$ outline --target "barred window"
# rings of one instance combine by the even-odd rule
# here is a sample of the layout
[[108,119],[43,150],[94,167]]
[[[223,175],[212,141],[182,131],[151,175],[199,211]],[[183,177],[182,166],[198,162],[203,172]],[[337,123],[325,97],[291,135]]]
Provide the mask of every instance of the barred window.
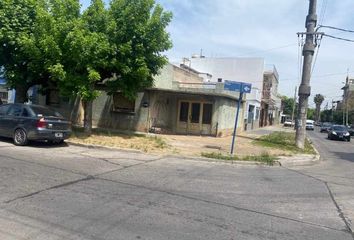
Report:
[[127,98],[121,93],[114,93],[113,96],[113,111],[130,113],[134,113],[135,111],[135,103],[134,99],[133,101]]

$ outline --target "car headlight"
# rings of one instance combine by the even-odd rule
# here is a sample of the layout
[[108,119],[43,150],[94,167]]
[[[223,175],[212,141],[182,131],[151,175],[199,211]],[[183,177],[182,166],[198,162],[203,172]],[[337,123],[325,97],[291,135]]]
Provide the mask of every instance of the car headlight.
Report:
[[332,132],[333,135],[337,135],[337,133],[333,131]]
[[350,135],[348,131],[347,133],[344,134],[344,136],[349,136]]

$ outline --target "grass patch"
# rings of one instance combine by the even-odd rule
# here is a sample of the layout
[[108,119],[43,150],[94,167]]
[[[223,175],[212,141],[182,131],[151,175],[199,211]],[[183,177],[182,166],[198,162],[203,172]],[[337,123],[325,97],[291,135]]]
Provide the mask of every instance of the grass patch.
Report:
[[83,144],[96,145],[112,147],[123,148],[127,148],[141,150],[145,152],[157,152],[169,148],[169,145],[165,142],[163,138],[156,136],[148,136],[141,134],[129,133],[125,133],[101,129],[93,129],[91,136],[86,135],[81,127],[73,130],[72,138],[71,136],[70,141]]
[[260,155],[253,155],[241,157],[240,156],[224,155],[220,153],[217,153],[213,152],[211,153],[201,153],[201,156],[208,158],[233,161],[233,160],[238,161],[253,161],[263,163],[271,166],[274,165],[275,161],[277,158],[274,156],[267,153],[263,153]]
[[289,151],[296,153],[316,154],[315,153],[315,151],[313,147],[308,139],[306,139],[305,144],[305,148],[304,150],[297,148],[295,140],[295,133],[281,132],[275,132],[268,135],[263,136],[255,140],[254,143],[265,147],[277,148],[278,149]]

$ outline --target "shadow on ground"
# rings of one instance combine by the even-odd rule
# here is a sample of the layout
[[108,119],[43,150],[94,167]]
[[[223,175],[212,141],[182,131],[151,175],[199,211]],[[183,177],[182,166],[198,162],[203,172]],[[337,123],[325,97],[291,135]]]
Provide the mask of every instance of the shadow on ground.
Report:
[[338,156],[339,159],[344,160],[351,162],[353,162],[354,164],[354,153],[348,152],[331,152],[334,154],[337,156]]
[[[47,141],[30,141],[27,146],[27,147],[40,148],[61,148],[70,146],[68,144],[64,142],[65,143],[54,143]],[[0,137],[0,142],[9,143],[9,144],[13,144],[13,146],[15,146],[13,143],[13,139],[9,138]]]

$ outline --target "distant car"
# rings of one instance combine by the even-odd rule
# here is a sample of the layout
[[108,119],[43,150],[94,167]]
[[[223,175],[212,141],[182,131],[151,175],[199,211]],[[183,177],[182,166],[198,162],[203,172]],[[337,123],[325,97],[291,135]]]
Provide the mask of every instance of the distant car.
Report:
[[284,123],[284,127],[292,127],[296,124],[294,122],[290,120],[286,120]]
[[64,117],[57,112],[45,107],[37,105],[19,104],[5,104],[0,106],[0,136],[13,138],[14,144],[22,146],[27,144],[31,140],[46,140],[57,143],[60,143],[71,136],[71,123],[63,118]]
[[349,129],[347,129],[351,136],[354,136],[354,126],[352,125],[347,128]]
[[329,128],[330,129],[332,125],[331,123],[323,123],[321,126],[320,130],[321,134],[323,132],[328,132]]
[[328,131],[328,139],[335,140],[347,140],[349,142],[351,138],[346,126],[340,125],[333,125]]
[[314,128],[314,121],[312,120],[306,120],[306,130],[312,130],[313,132]]

